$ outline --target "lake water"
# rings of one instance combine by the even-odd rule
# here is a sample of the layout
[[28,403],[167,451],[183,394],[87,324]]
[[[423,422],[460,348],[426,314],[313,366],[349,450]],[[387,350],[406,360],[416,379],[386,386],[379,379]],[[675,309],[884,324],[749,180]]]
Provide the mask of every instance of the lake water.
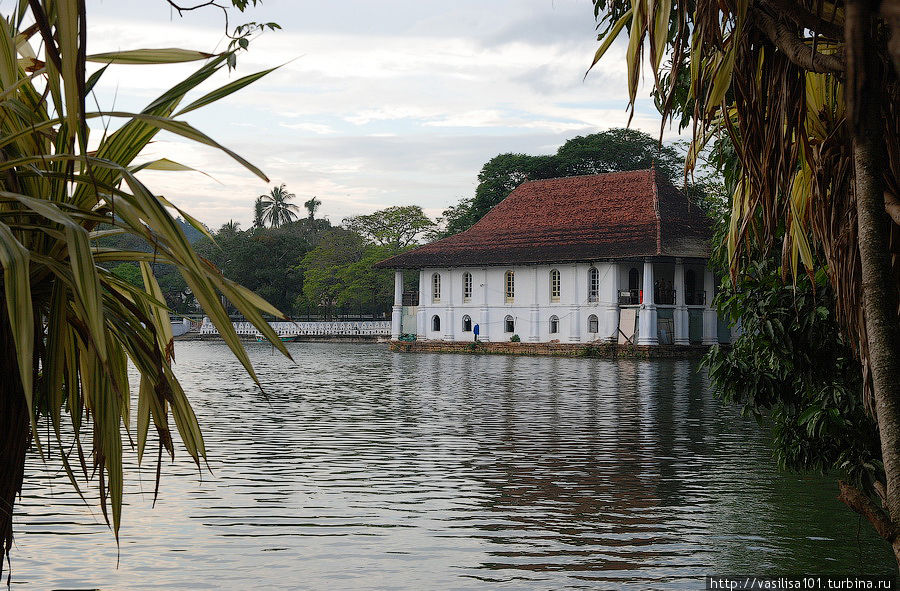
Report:
[[12,561],[12,589],[670,589],[700,589],[705,574],[887,573],[895,569],[891,554],[868,526],[836,500],[836,486],[829,480],[777,473],[764,436],[755,423],[716,403],[695,361],[637,361],[391,353],[383,345],[289,344],[296,365],[257,343],[247,345],[267,389],[260,395],[221,343],[185,342],[176,344],[177,369],[204,428],[212,473],[198,471],[183,452],[164,464],[159,501],[152,509],[155,455],[138,471],[131,453],[119,550],[96,505],[81,502],[57,467],[31,457],[16,521],[17,535]]

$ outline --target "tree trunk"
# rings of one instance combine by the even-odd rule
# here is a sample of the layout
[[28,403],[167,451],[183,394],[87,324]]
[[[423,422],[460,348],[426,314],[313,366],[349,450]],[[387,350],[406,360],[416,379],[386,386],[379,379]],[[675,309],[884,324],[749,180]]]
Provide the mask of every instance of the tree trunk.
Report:
[[17,495],[21,492],[24,470],[25,453],[30,441],[30,419],[18,376],[19,372],[5,308],[0,300],[0,435],[0,578],[2,578],[4,562],[12,547],[13,526],[12,517]]
[[886,539],[895,549],[900,520],[900,363],[897,356],[900,349],[900,326],[897,315],[897,289],[892,277],[888,241],[889,221],[885,210],[884,191],[881,177],[885,147],[882,133],[884,96],[880,82],[880,65],[872,48],[876,47],[872,34],[872,4],[864,0],[848,1],[845,6],[845,29],[847,53],[847,79],[846,86],[848,113],[852,126],[853,152],[859,247],[862,271],[862,291],[866,334],[877,422],[886,477],[885,508],[893,527],[888,529]]

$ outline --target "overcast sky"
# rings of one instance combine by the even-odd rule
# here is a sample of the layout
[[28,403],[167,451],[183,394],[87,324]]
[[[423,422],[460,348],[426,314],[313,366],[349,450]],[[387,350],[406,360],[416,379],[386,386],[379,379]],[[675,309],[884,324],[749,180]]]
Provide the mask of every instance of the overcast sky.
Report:
[[[279,22],[283,30],[262,34],[239,59],[237,71],[219,76],[214,85],[275,65],[284,64],[280,69],[226,100],[185,116],[186,120],[264,169],[274,185],[285,183],[300,205],[315,194],[323,203],[320,213],[338,224],[344,217],[395,205],[418,204],[433,218],[461,197],[473,195],[478,171],[489,158],[504,152],[550,154],[568,138],[627,124],[623,39],[585,80],[583,76],[597,46],[591,0],[456,0],[452,2],[389,0],[265,0],[260,7],[232,15],[231,25],[250,20]],[[165,156],[208,173],[214,179],[195,173],[143,173],[149,185],[215,229],[230,219],[250,223],[254,198],[272,188],[223,155],[163,133],[145,154],[149,157]],[[89,53],[147,47],[181,47],[213,52],[226,46],[222,13],[208,8],[178,17],[163,0],[88,0]],[[198,63],[174,66],[110,66],[96,94],[102,109],[136,110],[198,67]],[[642,99],[631,127],[658,134],[659,118],[648,99]]]

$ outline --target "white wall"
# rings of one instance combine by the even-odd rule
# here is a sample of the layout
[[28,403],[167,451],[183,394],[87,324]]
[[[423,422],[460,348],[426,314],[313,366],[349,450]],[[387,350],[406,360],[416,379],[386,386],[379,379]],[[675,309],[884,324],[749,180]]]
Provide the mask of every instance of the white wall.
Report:
[[[518,334],[524,342],[532,336],[531,316],[536,306],[538,315],[538,341],[545,342],[556,339],[562,342],[574,342],[586,342],[610,336],[615,327],[605,327],[604,312],[608,309],[604,304],[612,303],[612,274],[617,272],[617,265],[609,263],[596,263],[600,279],[599,299],[595,302],[588,302],[589,269],[592,265],[585,263],[555,265],[447,269],[429,268],[421,270],[420,284],[428,289],[420,293],[419,309],[425,311],[425,333],[419,337],[441,340],[448,331],[445,323],[448,317],[447,308],[452,307],[454,340],[464,341],[473,340],[474,334],[462,332],[463,315],[470,315],[474,324],[480,324],[481,340],[508,341],[512,334]],[[560,273],[561,290],[559,302],[550,302],[550,269],[557,269]],[[505,272],[513,270],[515,278],[515,293],[513,302],[505,302]],[[466,271],[472,274],[472,296],[469,301],[463,301],[463,275]],[[441,295],[439,303],[432,301],[432,278],[435,273],[441,274]],[[597,314],[600,331],[596,333],[588,333],[589,316]],[[505,332],[504,319],[508,314],[515,320],[515,333]],[[550,319],[554,314],[559,318],[559,332],[550,334]],[[434,332],[432,321],[435,314],[441,318],[441,329]],[[577,309],[578,324],[573,328],[573,309]],[[481,317],[487,307],[487,324]],[[627,287],[627,266],[624,283]]]
[[[513,334],[518,334],[522,341],[590,342],[617,338],[618,312],[616,278],[620,290],[629,289],[628,277],[630,269],[637,268],[639,274],[638,289],[643,287],[643,262],[626,261],[615,263],[540,265],[503,267],[429,268],[420,270],[419,280],[420,292],[417,335],[420,339],[470,341],[474,339],[473,331],[463,332],[463,317],[469,315],[473,326],[479,324],[481,340],[508,341]],[[654,264],[654,279],[672,280],[674,276],[674,263],[659,262]],[[694,270],[696,291],[704,291],[704,266],[701,262],[688,261],[683,268]],[[589,271],[592,265],[599,271],[600,284],[597,302],[589,301]],[[551,302],[550,287],[550,269],[559,270],[561,291],[558,302]],[[513,302],[505,299],[505,271],[514,271],[515,287]],[[463,298],[463,275],[467,272],[472,274],[472,295],[466,302]],[[433,276],[437,272],[441,277],[440,301],[433,301]],[[589,333],[590,315],[597,315],[599,332]],[[550,318],[555,315],[560,320],[558,333],[550,333]],[[511,316],[514,321],[514,332],[505,331],[505,316]],[[433,316],[438,316],[441,322],[439,331],[433,329]],[[675,286],[680,303],[684,295],[683,286]],[[705,315],[715,314],[713,310],[705,308]]]

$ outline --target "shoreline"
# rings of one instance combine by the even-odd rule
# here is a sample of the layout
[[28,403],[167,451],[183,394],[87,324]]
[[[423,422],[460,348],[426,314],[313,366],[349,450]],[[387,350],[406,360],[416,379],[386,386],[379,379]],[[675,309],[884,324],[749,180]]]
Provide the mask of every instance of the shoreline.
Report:
[[[615,359],[650,359],[695,358],[701,357],[709,351],[711,345],[622,345],[615,343],[557,343],[442,341],[433,340],[405,341],[391,340],[385,336],[363,335],[299,335],[285,342],[383,344],[389,346],[390,351],[401,353],[436,353],[526,356]],[[174,341],[223,341],[219,335],[189,333],[174,337]],[[239,335],[242,342],[258,342],[255,336]]]
[[569,357],[647,359],[684,358],[699,357],[707,353],[711,345],[620,345],[616,343],[540,343],[518,342],[489,342],[401,341],[391,340],[389,346],[391,351],[406,353],[446,353],[469,354],[488,354],[522,356],[546,356]]

